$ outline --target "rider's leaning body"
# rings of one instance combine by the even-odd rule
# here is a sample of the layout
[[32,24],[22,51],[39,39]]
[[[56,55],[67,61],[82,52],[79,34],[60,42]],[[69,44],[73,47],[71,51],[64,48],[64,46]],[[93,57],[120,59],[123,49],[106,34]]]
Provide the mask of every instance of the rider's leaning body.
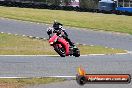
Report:
[[50,32],[56,33],[60,36],[61,36],[69,42],[70,46],[74,47],[75,49],[76,47],[72,41],[71,43],[71,41],[68,37],[68,35],[63,27],[63,24],[62,24],[58,22],[54,21],[53,26],[53,28],[49,28],[47,31],[47,33],[49,36],[50,38],[50,34],[53,34]]

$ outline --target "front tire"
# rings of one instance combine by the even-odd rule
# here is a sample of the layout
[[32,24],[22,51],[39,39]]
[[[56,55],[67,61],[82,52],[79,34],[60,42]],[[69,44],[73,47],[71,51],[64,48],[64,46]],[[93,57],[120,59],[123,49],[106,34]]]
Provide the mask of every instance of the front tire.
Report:
[[[65,57],[66,55],[66,53],[64,45],[60,43],[58,43],[54,45],[53,44],[54,49],[61,57]],[[59,44],[61,44],[62,47],[60,49]]]

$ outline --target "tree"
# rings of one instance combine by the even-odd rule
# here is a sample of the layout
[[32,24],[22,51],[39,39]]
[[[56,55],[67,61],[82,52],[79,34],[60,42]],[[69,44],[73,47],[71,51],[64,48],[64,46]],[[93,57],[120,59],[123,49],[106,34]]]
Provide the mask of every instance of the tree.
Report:
[[33,0],[35,1],[42,2],[46,2],[46,0]]
[[61,0],[47,0],[47,2],[48,4],[59,5],[61,4]]
[[61,1],[62,0],[29,0],[31,1],[40,2],[44,2],[51,5],[51,4],[56,5],[60,5]]
[[69,3],[73,0],[63,0],[63,1],[65,5],[69,5]]
[[98,7],[98,0],[79,0],[80,2],[80,7],[85,8],[93,8],[94,9]]

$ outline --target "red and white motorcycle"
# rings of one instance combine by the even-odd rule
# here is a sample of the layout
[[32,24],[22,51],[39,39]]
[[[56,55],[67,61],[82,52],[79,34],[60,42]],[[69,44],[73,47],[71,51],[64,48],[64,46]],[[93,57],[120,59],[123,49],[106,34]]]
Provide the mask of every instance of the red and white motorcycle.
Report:
[[[61,57],[65,57],[65,56],[75,56],[75,57],[79,57],[80,56],[80,52],[78,48],[74,48],[69,45],[69,42],[67,41],[61,36],[60,35],[57,35],[57,33],[50,32],[51,34],[50,34],[51,35],[49,39],[49,42],[51,46],[53,46],[54,49]],[[48,35],[49,35],[49,34]]]

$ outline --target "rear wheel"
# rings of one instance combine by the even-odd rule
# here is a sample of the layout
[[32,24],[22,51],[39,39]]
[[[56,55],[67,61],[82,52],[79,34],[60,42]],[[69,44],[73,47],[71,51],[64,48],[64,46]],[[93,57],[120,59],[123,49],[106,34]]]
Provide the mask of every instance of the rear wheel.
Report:
[[76,57],[79,57],[80,56],[80,52],[78,48],[74,50],[74,54],[72,54]]
[[64,45],[60,43],[58,43],[53,46],[55,51],[62,57],[65,57],[66,55],[66,53]]

